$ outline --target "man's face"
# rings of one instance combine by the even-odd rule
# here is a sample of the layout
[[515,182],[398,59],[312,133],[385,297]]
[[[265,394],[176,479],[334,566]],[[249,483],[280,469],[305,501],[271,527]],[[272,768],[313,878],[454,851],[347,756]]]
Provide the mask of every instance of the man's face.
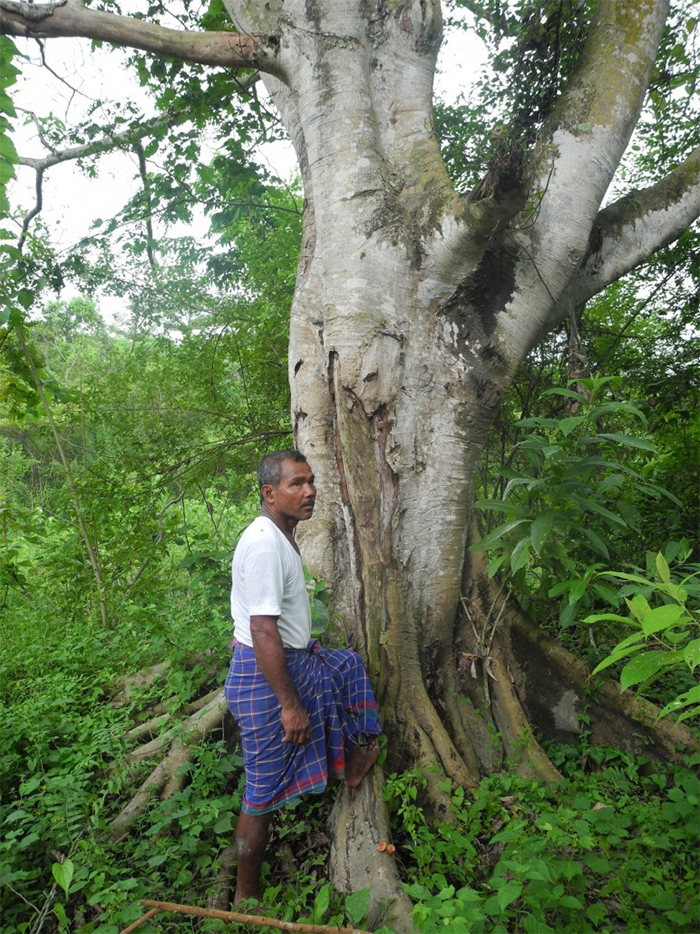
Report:
[[301,521],[311,518],[315,504],[316,490],[314,483],[314,476],[308,463],[285,460],[281,463],[280,480],[278,487],[268,486],[263,489],[264,500],[270,508],[281,518],[286,520]]

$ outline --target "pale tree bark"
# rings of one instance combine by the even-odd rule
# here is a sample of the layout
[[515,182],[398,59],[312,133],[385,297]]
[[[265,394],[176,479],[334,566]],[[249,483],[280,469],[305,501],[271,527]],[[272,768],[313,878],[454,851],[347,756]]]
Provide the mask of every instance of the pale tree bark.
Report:
[[[449,802],[437,783],[444,773],[465,786],[509,759],[521,773],[556,780],[557,774],[529,729],[532,722],[562,732],[576,733],[586,675],[573,659],[532,628],[522,613],[495,591],[467,550],[472,537],[471,501],[479,454],[520,363],[538,340],[586,300],[682,233],[700,212],[697,152],[655,187],[601,208],[641,111],[668,10],[663,0],[597,3],[583,53],[531,151],[513,149],[496,177],[470,199],[457,196],[448,178],[431,120],[432,83],[442,30],[439,0],[283,0],[225,0],[244,47],[265,51],[245,54],[260,70],[296,149],[305,192],[304,234],[291,320],[289,363],[295,438],[317,473],[320,496],[315,519],[302,530],[303,558],[333,591],[348,639],[366,658],[390,740],[391,764],[412,761],[424,768],[435,815],[449,816]],[[339,886],[362,887],[357,862],[373,868],[377,856],[372,833],[361,835],[355,848],[344,845],[340,828],[387,820],[374,782],[363,793],[344,791],[335,817],[334,865]],[[0,0],[0,29],[11,34],[50,35],[62,7],[38,20],[35,6]],[[600,696],[600,712],[618,710],[617,742],[631,743],[630,717],[650,733],[647,715]],[[409,924],[399,885],[383,863],[379,901],[394,898],[394,920],[402,928]],[[109,19],[109,41],[146,48],[148,27],[141,22],[137,42],[119,17]],[[186,58],[184,41],[157,33],[160,53]],[[232,49],[231,34],[211,34],[207,62]],[[659,739],[659,752],[672,757],[677,741],[691,742],[686,731]],[[106,20],[91,20],[72,33],[97,37]],[[68,0],[74,24],[89,14]],[[544,705],[536,686],[549,678]],[[495,732],[504,739],[499,751],[489,741]]]

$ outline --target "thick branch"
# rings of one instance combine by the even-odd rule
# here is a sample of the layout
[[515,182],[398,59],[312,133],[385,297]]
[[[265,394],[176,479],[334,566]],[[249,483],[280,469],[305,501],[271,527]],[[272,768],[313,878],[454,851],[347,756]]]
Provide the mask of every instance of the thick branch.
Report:
[[634,191],[601,211],[594,229],[591,248],[584,264],[576,290],[577,303],[584,302],[646,260],[652,254],[677,239],[700,215],[700,146],[691,153],[688,159],[656,184],[642,191]]
[[615,172],[637,122],[641,110],[668,11],[668,0],[656,0],[650,3],[612,1],[596,5],[591,28],[573,76],[545,124],[535,152],[531,178],[531,198],[536,208],[535,221],[525,216],[518,237],[533,266],[524,265],[518,286],[522,291],[537,290],[550,307],[546,316],[531,315],[525,325],[524,342],[530,346],[565,313],[561,299],[585,257],[588,238]]
[[0,0],[0,33],[32,38],[81,37],[134,48],[171,58],[208,65],[232,68],[257,68],[262,71],[273,73],[278,46],[275,36],[258,37],[236,32],[222,32],[198,33],[171,29],[140,20],[88,8],[77,0],[56,3],[38,4]]

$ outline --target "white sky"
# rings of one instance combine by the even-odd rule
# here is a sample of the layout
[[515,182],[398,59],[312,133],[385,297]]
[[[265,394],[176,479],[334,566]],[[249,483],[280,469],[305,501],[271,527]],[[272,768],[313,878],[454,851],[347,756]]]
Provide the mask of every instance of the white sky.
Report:
[[[91,49],[89,40],[57,39],[44,42],[46,62],[51,70],[41,66],[37,42],[15,39],[16,46],[27,56],[21,77],[11,93],[18,112],[14,137],[18,152],[23,156],[39,158],[45,153],[33,122],[22,125],[21,109],[44,115],[50,113],[67,124],[83,119],[90,107],[98,100],[131,100],[141,105],[146,113],[152,112],[148,96],[139,86],[134,76],[120,66],[126,55],[119,49]],[[57,165],[46,172],[44,179],[44,205],[41,218],[58,250],[66,250],[88,232],[95,219],[112,217],[136,190],[139,184],[137,160],[133,154],[114,153],[101,156],[97,165],[98,176],[92,179],[73,162]],[[436,84],[437,94],[451,101],[467,89],[484,57],[480,42],[463,34],[447,36],[441,54]],[[263,156],[280,177],[287,178],[296,171],[296,162],[290,144],[278,143],[263,147]],[[10,193],[11,201],[26,210],[34,204],[34,174],[31,169],[18,167],[18,178]]]

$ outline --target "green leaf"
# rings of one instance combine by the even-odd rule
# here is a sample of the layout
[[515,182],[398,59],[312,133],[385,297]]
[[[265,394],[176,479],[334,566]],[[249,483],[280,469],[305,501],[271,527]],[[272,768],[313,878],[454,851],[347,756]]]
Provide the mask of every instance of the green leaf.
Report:
[[610,613],[604,613],[600,614],[595,614],[587,616],[584,620],[584,623],[589,624],[599,622],[618,622],[630,625],[632,622],[629,617],[624,617],[618,614]]
[[569,604],[572,605],[578,602],[582,597],[586,591],[587,583],[585,579],[578,579],[569,590]]
[[647,651],[637,656],[625,665],[620,675],[620,686],[623,691],[628,688],[646,681],[652,678],[665,668],[670,667],[674,660],[675,653],[668,652],[661,650]]
[[700,685],[696,685],[685,692],[679,695],[672,701],[662,708],[658,715],[660,718],[672,713],[676,713],[692,704],[700,704]]
[[554,395],[573,399],[579,401],[582,405],[587,405],[587,397],[581,393],[566,388],[556,387],[557,388],[548,389],[541,393],[542,398]]
[[522,883],[512,881],[506,883],[498,890],[497,897],[498,904],[502,913],[506,907],[518,899],[522,892]]
[[557,427],[566,438],[572,431],[586,420],[587,416],[585,415],[581,415],[579,416],[572,416],[559,420]]
[[656,451],[655,445],[645,439],[623,434],[615,433],[600,433],[597,437],[635,448],[652,452]]
[[683,659],[693,672],[700,664],[700,639],[693,639],[682,651]]
[[352,893],[345,898],[345,908],[348,919],[354,926],[358,926],[366,914],[369,906],[371,895],[371,889],[368,887]]
[[584,535],[591,545],[594,551],[595,551],[607,560],[609,560],[609,552],[606,541],[596,532],[592,529],[584,526],[583,531]]
[[530,560],[530,551],[531,547],[529,537],[520,540],[516,545],[511,554],[510,563],[511,570],[514,575],[519,570],[529,564]]
[[67,858],[61,863],[52,863],[52,874],[56,882],[64,891],[67,898],[74,872],[74,865],[71,859]]
[[331,883],[326,883],[321,888],[316,897],[314,904],[312,916],[317,922],[324,918],[329,906],[331,890]]
[[657,572],[661,581],[665,583],[669,583],[671,579],[669,566],[663,554],[659,552],[656,556],[655,563]]
[[618,515],[612,512],[599,504],[595,500],[575,494],[571,494],[569,499],[581,506],[584,510],[593,512],[605,518],[611,523],[624,527],[628,524]]
[[689,620],[683,607],[676,604],[670,604],[654,608],[645,613],[641,621],[642,627],[644,632],[647,636],[667,629],[672,626],[676,625],[682,617]]
[[536,553],[540,553],[545,542],[552,528],[556,514],[553,511],[549,510],[539,514],[533,521],[530,532],[530,540]]

